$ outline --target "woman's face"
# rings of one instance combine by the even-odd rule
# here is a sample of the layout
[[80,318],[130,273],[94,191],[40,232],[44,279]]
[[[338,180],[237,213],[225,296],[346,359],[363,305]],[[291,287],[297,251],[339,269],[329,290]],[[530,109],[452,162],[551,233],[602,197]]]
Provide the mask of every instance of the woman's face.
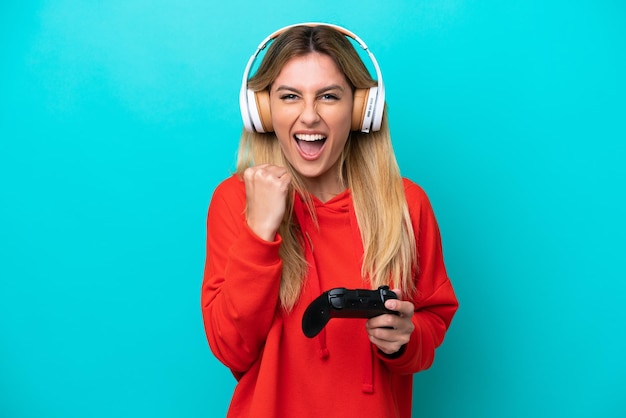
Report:
[[273,127],[286,158],[298,173],[303,176],[306,185],[312,193],[337,193],[344,189],[338,181],[338,161],[350,133],[353,102],[353,92],[344,75],[329,56],[313,52],[306,55],[290,59],[284,66],[270,89],[270,104]]

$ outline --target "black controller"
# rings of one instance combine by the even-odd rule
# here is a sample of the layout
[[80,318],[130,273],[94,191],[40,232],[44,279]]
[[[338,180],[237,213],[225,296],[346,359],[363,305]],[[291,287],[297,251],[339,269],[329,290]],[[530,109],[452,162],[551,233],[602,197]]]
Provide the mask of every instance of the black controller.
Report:
[[386,300],[393,299],[397,299],[397,295],[386,286],[381,286],[377,290],[357,289],[350,290],[345,288],[335,288],[325,292],[311,302],[305,311],[302,321],[302,328],[305,336],[311,338],[317,335],[332,318],[371,318],[383,314],[396,314],[398,312],[386,309],[384,305]]

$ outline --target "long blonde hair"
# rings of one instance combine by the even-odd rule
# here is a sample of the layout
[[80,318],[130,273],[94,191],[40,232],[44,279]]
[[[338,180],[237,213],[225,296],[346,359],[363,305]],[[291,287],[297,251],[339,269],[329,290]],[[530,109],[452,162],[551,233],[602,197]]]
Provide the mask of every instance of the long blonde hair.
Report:
[[[351,132],[341,157],[339,178],[350,189],[364,249],[364,254],[361,272],[373,287],[390,284],[401,289],[410,297],[416,289],[413,277],[417,270],[416,244],[404,192],[404,187],[391,142],[387,119],[384,114],[380,131],[369,133]],[[325,54],[332,58],[353,89],[370,87],[376,85],[353,46],[343,34],[328,26],[296,26],[279,35],[270,46],[256,73],[248,82],[248,88],[256,91],[269,90],[285,63],[292,58],[315,52]],[[300,231],[293,212],[294,194],[288,196],[288,207],[279,231],[283,241],[280,250],[283,266],[280,288],[280,300],[284,309],[289,310],[295,305],[301,292],[308,267],[303,251]],[[258,133],[244,132],[241,137],[237,164],[237,173],[242,176],[244,170],[252,165],[266,163],[286,167],[291,171],[293,191],[307,199],[309,195],[300,176],[286,160],[274,133]]]

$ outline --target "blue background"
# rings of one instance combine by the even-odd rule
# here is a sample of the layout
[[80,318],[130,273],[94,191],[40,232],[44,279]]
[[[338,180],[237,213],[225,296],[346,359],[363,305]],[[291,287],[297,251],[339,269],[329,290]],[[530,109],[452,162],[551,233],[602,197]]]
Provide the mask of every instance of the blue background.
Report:
[[243,68],[257,44],[274,29],[300,21],[327,21],[346,26],[364,39],[378,59],[386,80],[392,134],[403,174],[421,184],[430,195],[440,223],[448,268],[462,305],[432,369],[415,376],[415,417],[626,417],[625,246],[624,198],[626,121],[626,6],[621,0],[408,1],[321,0],[316,2],[231,0],[227,2],[119,0],[106,1],[50,1],[4,1],[0,7],[0,417],[224,417],[235,381],[210,353],[204,336],[199,299],[204,257],[205,215],[213,188],[232,171],[241,127],[237,97]]

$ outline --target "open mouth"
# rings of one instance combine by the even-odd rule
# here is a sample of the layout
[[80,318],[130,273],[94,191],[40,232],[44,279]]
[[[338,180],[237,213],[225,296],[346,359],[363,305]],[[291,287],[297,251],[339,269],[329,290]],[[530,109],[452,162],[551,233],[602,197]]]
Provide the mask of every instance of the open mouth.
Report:
[[326,141],[327,137],[320,134],[295,134],[294,137],[299,149],[303,155],[312,157],[316,156],[320,153],[323,148]]

